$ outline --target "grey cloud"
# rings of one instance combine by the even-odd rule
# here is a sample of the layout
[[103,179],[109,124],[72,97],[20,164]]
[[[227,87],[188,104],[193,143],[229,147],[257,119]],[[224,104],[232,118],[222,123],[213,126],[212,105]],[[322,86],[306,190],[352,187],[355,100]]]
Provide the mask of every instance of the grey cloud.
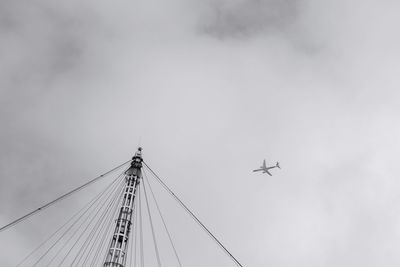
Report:
[[[246,266],[369,266],[377,262],[382,266],[398,266],[400,261],[398,254],[389,259],[384,255],[385,245],[393,252],[400,245],[397,238],[399,175],[396,152],[400,148],[398,120],[398,48],[391,42],[398,16],[388,13],[386,6],[374,1],[216,1],[154,0],[142,2],[77,1],[55,2],[43,1],[2,1],[0,11],[1,82],[0,113],[0,219],[3,224],[93,177],[130,157],[141,136],[145,159],[151,164]],[[13,256],[0,261],[3,266],[11,266],[38,244],[45,235],[67,217],[64,211],[71,211],[93,192],[88,191],[62,203],[66,209],[50,209],[40,217],[36,217],[0,238],[1,251]],[[229,261],[204,238],[187,243],[191,228],[172,214],[175,207],[163,206],[177,237],[177,245],[193,255],[184,253],[189,266],[231,266]],[[250,173],[264,159],[281,161],[282,169],[271,178]],[[298,53],[297,44],[307,47],[322,47],[319,53]],[[202,258],[204,248],[216,253]],[[215,263],[220,255],[227,265]],[[371,12],[380,20],[369,21]]]
[[[87,70],[95,69],[90,65],[94,57],[101,55],[96,49],[99,40],[107,41],[105,26],[93,11],[84,7],[75,8],[73,4],[67,8],[58,7],[56,3],[49,3],[45,1],[32,2],[28,1],[2,1],[0,5],[0,110],[0,118],[9,123],[7,118],[11,113],[14,119],[19,119],[19,115],[30,109],[55,90],[60,90],[63,84],[69,83],[74,85],[68,86],[70,91],[78,90],[77,84],[84,75],[89,76]],[[78,89],[82,92],[87,88],[83,87]],[[87,76],[81,80],[88,80]]]
[[6,98],[9,93],[20,92],[20,96],[31,90],[37,90],[30,95],[40,93],[41,89],[49,88],[55,80],[79,68],[85,63],[89,45],[87,44],[95,40],[89,38],[97,33],[93,20],[93,13],[79,10],[64,10],[43,1],[33,3],[29,1],[16,2],[12,1],[2,1],[0,8],[0,37],[2,41],[0,45],[2,59],[0,64],[1,72],[1,91]]
[[205,20],[201,23],[201,28],[206,33],[221,38],[247,37],[259,34],[266,31],[275,32],[285,30],[286,27],[295,21],[298,15],[300,0],[289,1],[275,0],[256,0],[228,1],[222,0],[220,1],[214,1],[210,3],[209,12],[208,16],[202,18]]

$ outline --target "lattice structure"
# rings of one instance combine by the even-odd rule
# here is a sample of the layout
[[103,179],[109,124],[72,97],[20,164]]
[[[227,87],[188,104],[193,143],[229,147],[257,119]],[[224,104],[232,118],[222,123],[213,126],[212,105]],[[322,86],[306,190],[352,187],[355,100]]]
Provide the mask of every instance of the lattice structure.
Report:
[[139,148],[132,160],[130,168],[125,172],[125,180],[126,184],[124,189],[124,193],[116,222],[114,233],[111,240],[106,258],[104,263],[104,267],[124,267],[126,263],[129,234],[132,228],[132,219],[134,211],[134,203],[138,187],[142,178],[142,171],[141,173],[142,163],[141,148]]
[[[193,219],[230,258],[239,267],[243,266],[215,236],[149,166],[143,160],[140,147],[132,159],[72,190],[0,228],[0,232],[12,227],[77,192],[130,163],[129,169],[123,172],[87,203],[17,264],[17,266],[83,266],[124,267],[128,264],[135,265],[139,262],[140,266],[144,266],[145,260],[143,241],[143,229],[141,197],[143,193],[154,246],[155,255],[158,267],[162,267],[162,259],[158,245],[149,203],[149,198],[146,192],[150,192],[159,215],[166,232],[177,262],[177,266],[182,267],[176,248],[149,181],[149,177],[154,178],[165,190]],[[129,236],[135,233],[133,242],[129,244]],[[149,266],[155,266],[153,261]],[[128,245],[130,254],[128,258]]]

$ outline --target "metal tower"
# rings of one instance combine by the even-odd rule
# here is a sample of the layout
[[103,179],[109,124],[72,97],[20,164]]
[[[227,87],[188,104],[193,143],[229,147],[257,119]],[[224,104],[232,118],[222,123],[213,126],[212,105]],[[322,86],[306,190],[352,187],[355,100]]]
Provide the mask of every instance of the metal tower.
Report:
[[125,180],[126,184],[124,190],[123,197],[116,222],[114,233],[111,240],[106,258],[103,267],[125,267],[127,251],[129,234],[131,230],[134,202],[137,190],[141,180],[142,176],[141,168],[143,159],[141,153],[142,148],[139,147],[132,160],[130,168],[125,173]]
[[[160,184],[172,197],[231,259],[239,267],[243,266],[181,200],[143,160],[140,146],[133,158],[107,172],[72,190],[0,228],[0,232],[15,225],[40,212],[63,199],[97,181],[106,175],[130,163],[130,167],[125,171],[123,181],[120,175],[105,189],[99,193],[45,241],[19,262],[17,266],[21,266],[24,262],[36,266],[41,262],[49,266],[61,266],[65,265],[72,266],[87,266],[86,262],[91,262],[91,265],[98,265],[102,263],[102,267],[125,267],[127,263],[128,242],[130,231],[138,230],[137,225],[133,225],[135,208],[141,207],[135,204],[135,199],[142,181],[142,167],[144,166]],[[158,266],[161,266],[161,262],[152,221],[151,214],[145,187],[143,182],[143,190],[145,198]],[[150,186],[147,182],[151,191],[160,216],[179,265],[182,266],[166,224]],[[115,222],[114,232],[109,233],[109,226],[114,218],[115,212],[119,212]],[[141,258],[140,263],[144,264],[144,259],[142,239],[142,232],[140,232],[141,242],[140,246]],[[108,247],[103,247],[103,240],[111,234]],[[98,257],[100,251],[104,253],[103,249],[107,249],[104,257]],[[57,233],[59,236],[57,240],[52,239]],[[50,246],[46,251],[44,245]],[[51,240],[52,244],[46,243]],[[80,239],[86,237],[85,241]],[[143,226],[140,219],[140,226]],[[141,198],[139,193],[139,203]],[[70,240],[75,237],[75,241]]]

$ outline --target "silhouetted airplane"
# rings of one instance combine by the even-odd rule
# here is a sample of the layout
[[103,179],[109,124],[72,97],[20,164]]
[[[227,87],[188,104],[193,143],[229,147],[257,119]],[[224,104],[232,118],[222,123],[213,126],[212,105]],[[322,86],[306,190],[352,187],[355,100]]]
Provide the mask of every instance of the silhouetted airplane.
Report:
[[272,175],[269,171],[269,170],[277,167],[278,168],[280,168],[279,163],[278,161],[275,166],[267,167],[266,166],[266,162],[264,158],[263,164],[260,168],[260,169],[253,170],[253,172],[263,171],[263,173],[266,173],[270,175],[271,177]]

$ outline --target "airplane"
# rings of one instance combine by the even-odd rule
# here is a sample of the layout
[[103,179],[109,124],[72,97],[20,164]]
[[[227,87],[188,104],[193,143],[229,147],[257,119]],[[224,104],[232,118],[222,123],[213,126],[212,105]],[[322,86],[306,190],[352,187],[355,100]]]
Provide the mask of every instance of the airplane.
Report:
[[271,169],[276,168],[276,167],[280,169],[279,162],[277,162],[275,166],[267,167],[266,166],[266,162],[264,158],[263,164],[260,168],[260,169],[253,170],[253,172],[263,171],[263,173],[266,173],[270,175],[271,176],[273,175],[268,171]]

